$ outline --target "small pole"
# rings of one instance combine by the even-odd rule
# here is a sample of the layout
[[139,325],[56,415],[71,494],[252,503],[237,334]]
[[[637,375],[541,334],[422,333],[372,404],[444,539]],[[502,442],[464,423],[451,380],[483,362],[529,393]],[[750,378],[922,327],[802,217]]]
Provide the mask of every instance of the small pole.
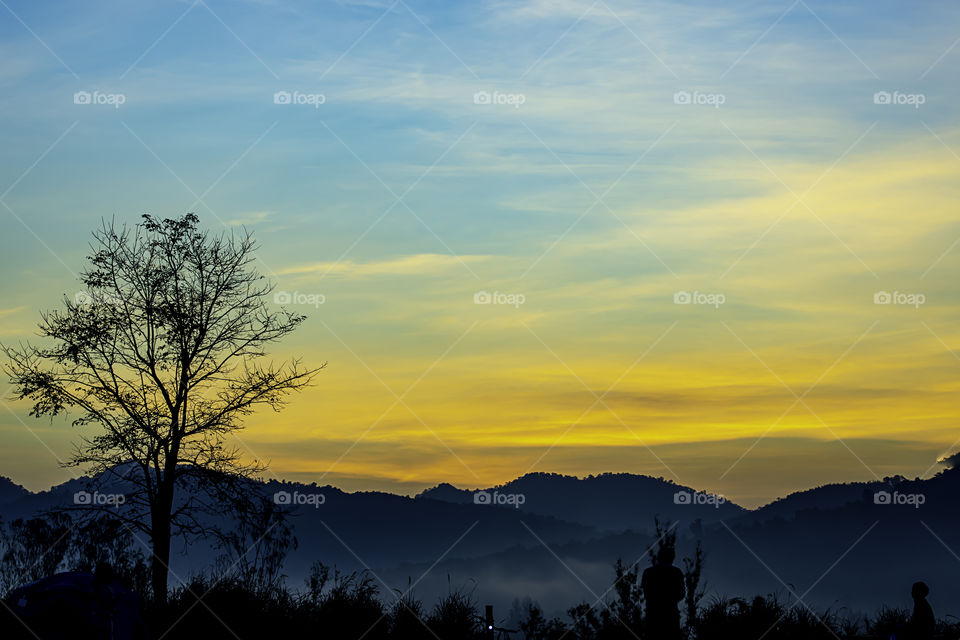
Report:
[[493,605],[485,605],[485,637],[489,640],[494,640],[494,624]]

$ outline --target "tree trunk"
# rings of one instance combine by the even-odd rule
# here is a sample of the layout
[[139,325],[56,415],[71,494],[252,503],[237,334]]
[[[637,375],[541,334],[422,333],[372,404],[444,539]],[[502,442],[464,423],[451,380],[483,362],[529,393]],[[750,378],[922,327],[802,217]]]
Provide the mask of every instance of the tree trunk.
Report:
[[155,604],[162,606],[167,604],[171,535],[172,488],[162,489],[158,494],[156,503],[153,508],[151,518],[153,553],[151,565],[151,577],[154,600]]

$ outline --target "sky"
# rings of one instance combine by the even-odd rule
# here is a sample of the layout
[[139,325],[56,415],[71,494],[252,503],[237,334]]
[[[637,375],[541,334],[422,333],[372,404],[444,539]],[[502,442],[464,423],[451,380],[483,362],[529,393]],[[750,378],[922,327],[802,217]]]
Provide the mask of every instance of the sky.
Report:
[[[270,356],[327,364],[314,387],[293,398],[283,413],[257,412],[234,444],[270,465],[269,477],[411,494],[440,482],[486,488],[529,472],[650,474],[723,495],[748,507],[828,482],[932,475],[938,458],[959,449],[960,334],[956,282],[960,258],[959,5],[936,2],[630,2],[595,0],[277,2],[270,0],[65,3],[3,0],[0,4],[0,261],[0,342],[31,339],[40,313],[77,292],[91,231],[106,217],[134,225],[143,213],[169,218],[194,210],[212,231],[250,230],[260,242],[257,266],[309,320]],[[38,491],[78,473],[61,467],[78,436],[65,420],[32,419],[5,379],[0,425],[0,473]]]

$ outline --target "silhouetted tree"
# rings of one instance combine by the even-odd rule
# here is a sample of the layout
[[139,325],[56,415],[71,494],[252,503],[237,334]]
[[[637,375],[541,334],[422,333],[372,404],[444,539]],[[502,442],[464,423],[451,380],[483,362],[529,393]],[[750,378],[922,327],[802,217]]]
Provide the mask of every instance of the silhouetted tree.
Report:
[[656,536],[656,546],[649,547],[647,551],[651,566],[655,566],[659,555],[666,549],[675,549],[677,536],[676,523],[672,525],[668,523],[664,523],[660,521],[659,517],[654,515],[654,532]]
[[568,616],[573,620],[570,629],[573,637],[582,640],[595,640],[600,635],[601,622],[596,613],[596,611],[589,603],[581,603],[567,610]]
[[701,542],[697,540],[693,558],[683,557],[683,577],[685,590],[684,599],[684,608],[686,616],[685,629],[688,636],[693,637],[698,613],[699,605],[705,594],[706,589],[705,584],[701,587],[701,580],[705,556]]
[[107,516],[99,516],[80,523],[74,528],[67,560],[68,569],[76,571],[84,571],[93,573],[98,565],[106,564],[124,584],[142,597],[149,593],[150,585],[150,572],[140,544],[131,533],[130,526],[120,520]]
[[218,561],[220,578],[231,578],[248,591],[266,597],[279,591],[284,577],[281,572],[284,562],[289,551],[297,548],[298,543],[284,509],[274,503],[264,502],[259,509],[241,511],[237,518],[237,525],[233,528],[214,532],[218,546],[223,552]]
[[9,523],[8,528],[4,536],[3,552],[0,556],[0,596],[23,582],[30,582],[54,573],[63,566],[69,551],[74,533],[68,517],[63,514],[54,514],[28,519],[17,519]]
[[514,612],[519,619],[518,627],[524,635],[524,640],[559,640],[567,635],[566,625],[556,617],[547,621],[540,606],[527,597],[523,602],[515,601],[513,606]]
[[[171,537],[210,534],[210,520],[201,514],[256,507],[242,491],[242,480],[264,469],[258,462],[244,462],[238,449],[226,446],[225,438],[242,427],[241,419],[260,404],[279,410],[286,395],[307,385],[319,369],[303,369],[297,360],[277,367],[259,363],[268,346],[295,330],[305,317],[285,310],[270,311],[265,300],[273,288],[252,266],[255,244],[250,235],[211,234],[198,228],[198,218],[192,213],[176,219],[159,220],[147,214],[133,229],[106,221],[94,235],[88,267],[81,275],[86,294],[65,300],[65,308],[43,314],[38,330],[50,345],[2,346],[8,360],[5,369],[21,397],[33,401],[32,416],[52,416],[76,410],[75,426],[98,425],[97,434],[84,434],[69,464],[88,467],[98,485],[111,481],[125,492],[124,507],[107,510],[148,537],[152,546],[151,569],[154,598],[166,601]],[[94,503],[83,506],[84,510],[105,510]]]
[[615,580],[612,588],[617,597],[601,611],[601,619],[604,627],[608,630],[606,636],[613,638],[636,638],[641,632],[643,615],[642,610],[643,594],[640,588],[638,562],[628,567],[618,558],[614,565]]

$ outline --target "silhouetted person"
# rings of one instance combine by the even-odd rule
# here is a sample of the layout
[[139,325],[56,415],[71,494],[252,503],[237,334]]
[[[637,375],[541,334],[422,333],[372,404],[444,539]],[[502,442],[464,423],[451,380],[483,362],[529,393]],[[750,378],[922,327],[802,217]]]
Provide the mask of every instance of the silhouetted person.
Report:
[[672,565],[675,555],[674,549],[664,546],[658,552],[655,565],[645,570],[642,575],[641,584],[646,604],[646,621],[647,637],[653,640],[675,640],[680,638],[680,618],[678,604],[683,598],[685,593],[682,570]]
[[926,597],[929,593],[929,587],[923,582],[915,582],[912,586],[911,594],[914,600],[914,607],[912,616],[909,625],[909,633],[908,638],[911,640],[928,640],[933,637],[935,626],[935,620],[931,605],[927,602]]

